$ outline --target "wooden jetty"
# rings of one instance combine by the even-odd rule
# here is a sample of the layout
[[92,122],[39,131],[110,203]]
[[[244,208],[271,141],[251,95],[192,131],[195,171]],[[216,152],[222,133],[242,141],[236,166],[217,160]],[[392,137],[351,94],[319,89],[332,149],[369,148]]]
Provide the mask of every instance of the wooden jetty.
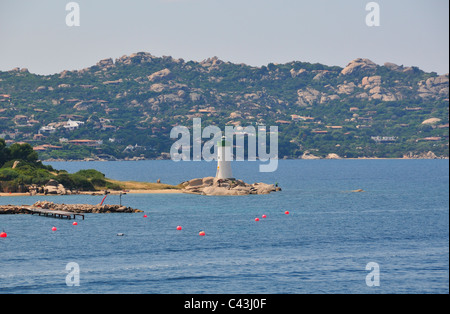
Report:
[[38,214],[39,216],[43,215],[46,217],[60,218],[60,219],[64,218],[71,219],[76,219],[76,216],[81,216],[83,221],[84,219],[84,214],[77,213],[64,211],[46,209],[34,207],[30,207],[26,209],[33,214],[31,215]]

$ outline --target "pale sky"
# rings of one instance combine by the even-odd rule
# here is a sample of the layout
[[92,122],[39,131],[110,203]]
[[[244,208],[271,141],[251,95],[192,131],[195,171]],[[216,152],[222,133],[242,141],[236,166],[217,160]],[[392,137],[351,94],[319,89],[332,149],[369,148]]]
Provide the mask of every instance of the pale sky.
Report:
[[370,27],[366,26],[366,4],[372,1],[358,0],[127,0],[77,0],[80,7],[80,27],[70,27],[66,25],[66,5],[70,0],[0,0],[0,71],[6,71],[15,67],[28,68],[30,72],[40,74],[51,74],[88,67],[105,58],[116,58],[143,50],[159,57],[163,55],[197,61],[216,56],[222,60],[257,66],[294,61],[300,61],[345,67],[351,60],[361,57],[370,59],[378,64],[390,62],[406,66],[416,66],[428,72],[432,71],[442,74],[449,73],[449,0],[376,0],[380,7],[380,27]]

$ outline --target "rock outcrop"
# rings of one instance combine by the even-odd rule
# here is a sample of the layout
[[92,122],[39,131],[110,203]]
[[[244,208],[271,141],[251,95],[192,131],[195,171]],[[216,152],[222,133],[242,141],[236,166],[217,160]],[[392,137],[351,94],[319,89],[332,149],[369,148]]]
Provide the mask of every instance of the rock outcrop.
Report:
[[139,53],[134,53],[129,56],[125,55],[117,59],[116,58],[116,63],[127,65],[136,64],[141,64],[148,63],[152,62],[152,61],[154,57],[150,53],[144,52],[137,52]]
[[67,192],[64,186],[56,181],[57,180],[50,180],[44,187],[44,194],[61,195],[66,195],[67,193]]
[[171,74],[171,71],[168,69],[163,69],[163,70],[156,72],[148,76],[148,80],[152,82],[155,82],[160,80],[164,78],[168,78]]
[[45,209],[57,210],[70,212],[77,213],[138,213],[143,211],[136,209],[129,207],[118,205],[112,205],[108,204],[102,205],[78,204],[57,204],[52,202],[44,201],[38,201],[31,206],[34,207],[39,207]]
[[82,214],[89,213],[139,213],[143,211],[129,207],[117,205],[101,205],[79,204],[57,204],[52,202],[44,201],[39,201],[30,206],[26,205],[19,206],[17,205],[0,205],[0,214],[31,214],[30,208],[39,208],[58,211],[63,211],[73,213],[78,213]]
[[350,75],[356,73],[374,73],[376,70],[377,66],[375,63],[368,59],[359,58],[350,62],[341,72],[342,75]]
[[99,61],[96,65],[101,68],[106,70],[107,69],[111,68],[115,66],[113,60],[110,58],[106,59],[104,59]]
[[281,188],[273,184],[258,183],[248,184],[241,180],[231,179],[217,179],[213,177],[206,177],[204,178],[199,178],[184,182],[181,184],[183,188],[182,192],[192,194],[214,196],[237,196],[255,194],[268,194],[274,192],[281,191]]
[[426,81],[420,81],[418,84],[419,88],[418,89],[419,97],[426,99],[435,99],[439,97],[448,97],[449,91],[449,78],[448,74],[440,76],[428,78]]
[[320,100],[322,93],[312,88],[309,87],[303,90],[302,89],[297,91],[298,99],[297,104],[304,107],[310,106],[316,103]]
[[301,159],[312,160],[317,159],[321,159],[321,157],[317,156],[314,155],[309,152],[311,151],[305,151],[301,157]]
[[387,63],[384,63],[384,66],[390,70],[393,71],[399,72],[403,71],[403,66],[400,66],[394,63],[389,62],[385,62]]
[[0,215],[4,214],[4,215],[23,214],[28,214],[29,212],[24,206],[12,205],[0,205]]
[[408,153],[403,156],[404,159],[438,159],[440,158],[436,156],[436,154],[431,151],[430,151],[426,153],[419,153],[419,154],[411,152]]
[[424,120],[422,123],[422,125],[433,125],[438,123],[442,120],[438,118],[429,118],[431,119]]
[[291,68],[290,73],[292,77],[292,78],[299,77],[299,76],[307,73],[307,70],[305,69],[301,69],[297,71],[295,69],[292,69]]
[[326,157],[325,159],[340,159],[342,158],[338,155],[334,153],[329,153]]

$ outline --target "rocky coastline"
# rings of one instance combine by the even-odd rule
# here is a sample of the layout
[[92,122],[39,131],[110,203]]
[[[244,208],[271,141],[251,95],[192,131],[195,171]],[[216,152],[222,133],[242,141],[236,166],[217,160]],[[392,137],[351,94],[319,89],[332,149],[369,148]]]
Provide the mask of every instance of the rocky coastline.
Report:
[[0,214],[31,214],[30,208],[39,208],[57,211],[62,211],[72,213],[84,214],[91,213],[139,213],[143,211],[129,207],[117,205],[100,205],[78,204],[57,204],[52,202],[44,201],[39,201],[31,205],[0,205]]
[[[307,150],[300,156],[298,158],[286,157],[282,159],[289,160],[295,160],[302,159],[306,160],[317,159],[378,159],[449,159],[448,156],[437,155],[431,151],[418,153],[414,152],[404,152],[403,157],[399,158],[379,157],[370,156],[354,157],[350,158],[345,156],[341,156],[335,153],[329,153],[325,156],[318,156],[314,155],[311,151]],[[154,160],[168,160],[168,158],[159,157],[155,158],[150,158],[138,157],[119,159],[106,159],[95,156],[90,158],[78,159],[57,159],[51,158],[43,160],[45,162],[86,162],[97,161],[101,162],[118,161],[131,161]]]
[[256,194],[269,194],[273,192],[281,191],[281,188],[276,184],[256,183],[252,184],[248,184],[241,180],[231,179],[219,179],[212,177],[207,177],[201,178],[194,179],[181,183],[183,193],[212,196],[236,196]]

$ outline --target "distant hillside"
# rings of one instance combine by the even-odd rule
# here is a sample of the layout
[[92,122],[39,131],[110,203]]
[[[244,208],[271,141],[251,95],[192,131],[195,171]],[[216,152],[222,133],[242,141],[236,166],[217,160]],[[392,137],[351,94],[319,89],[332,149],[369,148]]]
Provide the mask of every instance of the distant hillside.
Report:
[[449,75],[439,76],[435,73],[427,73],[415,67],[405,67],[390,63],[378,65],[367,59],[354,59],[345,68],[300,62],[254,67],[222,61],[215,57],[200,62],[186,61],[169,57],[155,57],[148,53],[141,52],[113,60],[106,59],[89,68],[45,76],[32,74],[26,69],[17,68],[7,72],[0,72],[0,134],[8,143],[24,141],[33,145],[41,159],[55,158],[68,159],[97,158],[109,159],[120,158],[166,158],[173,141],[168,136],[173,125],[192,126],[192,118],[201,117],[203,126],[214,124],[220,126],[279,125],[280,158],[351,157],[448,157]]

